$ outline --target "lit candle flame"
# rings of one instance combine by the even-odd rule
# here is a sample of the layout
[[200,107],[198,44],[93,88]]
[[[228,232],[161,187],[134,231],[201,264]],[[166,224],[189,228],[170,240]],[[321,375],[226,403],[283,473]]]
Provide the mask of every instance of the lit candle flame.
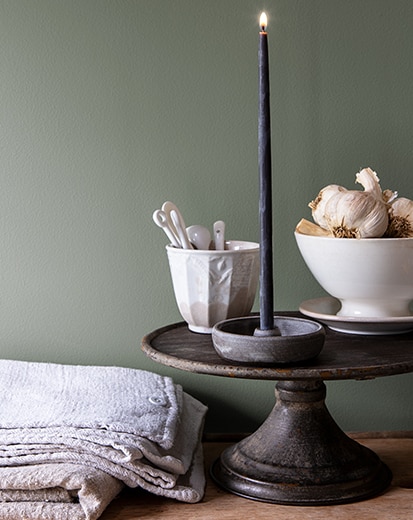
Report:
[[265,31],[267,26],[267,16],[265,12],[262,12],[259,23],[262,30],[263,31]]

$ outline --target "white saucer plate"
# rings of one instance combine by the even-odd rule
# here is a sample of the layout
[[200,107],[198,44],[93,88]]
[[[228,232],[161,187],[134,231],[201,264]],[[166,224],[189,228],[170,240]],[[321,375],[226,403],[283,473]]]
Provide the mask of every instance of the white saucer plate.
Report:
[[413,330],[413,315],[398,317],[381,317],[377,318],[371,317],[365,317],[339,316],[336,315],[340,308],[340,302],[336,299],[332,297],[324,297],[303,301],[299,309],[302,314],[315,319],[326,325],[331,329],[339,332],[364,335],[385,335],[406,333]]

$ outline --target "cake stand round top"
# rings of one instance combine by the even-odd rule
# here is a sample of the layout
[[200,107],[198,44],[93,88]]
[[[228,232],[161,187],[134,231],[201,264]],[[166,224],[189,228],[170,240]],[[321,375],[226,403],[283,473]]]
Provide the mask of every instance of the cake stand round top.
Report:
[[[280,380],[301,380],[305,379],[322,380],[366,379],[413,372],[413,333],[378,336],[365,336],[340,333],[327,329],[324,347],[318,358],[298,365],[250,366],[227,361],[219,357],[214,348],[210,334],[198,334],[190,331],[184,321],[160,328],[146,335],[142,341],[142,349],[149,358],[164,365],[191,372],[221,376],[251,379]],[[301,317],[300,312],[278,312],[276,314],[282,316]]]

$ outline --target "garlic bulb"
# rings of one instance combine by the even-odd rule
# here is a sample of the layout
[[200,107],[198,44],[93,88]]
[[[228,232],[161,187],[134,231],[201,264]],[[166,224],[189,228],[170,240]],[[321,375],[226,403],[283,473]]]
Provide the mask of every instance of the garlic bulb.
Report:
[[389,222],[388,227],[384,236],[387,238],[404,238],[413,237],[413,201],[402,197],[397,199],[391,204],[389,212]]
[[386,231],[388,224],[388,216],[387,209],[383,201],[374,197],[370,193],[350,190],[345,193],[333,196],[328,202],[326,206],[326,211],[328,224],[328,228],[335,237],[342,238],[366,238],[381,237]]
[[321,190],[317,198],[309,204],[312,210],[312,215],[315,222],[328,231],[335,237],[342,238],[370,238],[383,236],[388,226],[388,206],[382,192],[377,174],[368,167],[356,174],[356,181],[363,186],[364,191],[350,190],[335,185],[331,185]]
[[328,229],[328,223],[326,219],[325,207],[327,203],[330,198],[338,193],[348,191],[344,187],[334,184],[327,186],[321,190],[315,200],[311,201],[308,205],[312,210],[312,216],[315,222],[324,229]]

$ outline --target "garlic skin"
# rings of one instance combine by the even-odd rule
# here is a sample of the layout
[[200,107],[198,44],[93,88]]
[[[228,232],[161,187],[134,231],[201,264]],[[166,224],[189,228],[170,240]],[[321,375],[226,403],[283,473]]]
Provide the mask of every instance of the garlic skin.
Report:
[[401,197],[392,202],[389,211],[389,224],[384,236],[387,238],[408,238],[413,237],[413,201],[407,198]]
[[396,198],[398,197],[398,193],[397,191],[393,191],[389,189],[387,189],[383,191],[383,200],[388,204],[389,204],[393,203]]
[[295,232],[306,235],[330,237],[332,236],[330,232],[327,229],[323,228],[316,224],[303,218],[297,225],[295,229]]
[[370,193],[379,199],[383,197],[382,190],[380,186],[380,182],[379,178],[376,173],[370,168],[365,168],[356,174],[356,182],[362,185],[365,191]]
[[[389,220],[388,211],[388,204],[380,186],[377,174],[370,168],[363,168],[356,176],[356,182],[363,186],[364,191],[354,190],[348,190],[338,185],[331,185],[321,190],[316,199],[309,204],[311,208],[314,221],[320,226],[330,232],[332,236],[339,238],[378,238],[383,236],[387,229]],[[389,193],[387,198],[392,198]]]

